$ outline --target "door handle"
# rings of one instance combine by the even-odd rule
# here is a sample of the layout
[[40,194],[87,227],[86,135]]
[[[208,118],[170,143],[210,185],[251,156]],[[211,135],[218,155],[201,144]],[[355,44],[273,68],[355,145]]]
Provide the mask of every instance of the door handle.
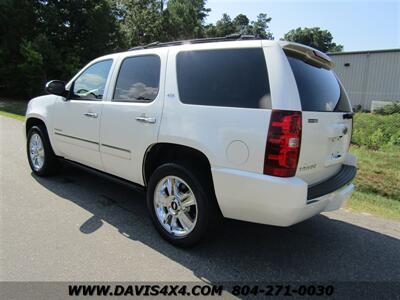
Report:
[[342,115],[343,119],[353,119],[353,117],[354,113],[347,113]]
[[84,116],[92,118],[97,118],[98,116],[98,114],[97,113],[87,112],[88,113],[84,113]]
[[139,122],[148,123],[152,123],[150,124],[156,123],[156,118],[154,117],[147,117],[144,115],[140,116],[137,116],[135,119]]

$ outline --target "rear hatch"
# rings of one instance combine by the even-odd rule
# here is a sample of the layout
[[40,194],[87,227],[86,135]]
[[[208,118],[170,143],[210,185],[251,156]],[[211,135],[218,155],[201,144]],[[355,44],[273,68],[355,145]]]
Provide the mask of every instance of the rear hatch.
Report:
[[311,48],[296,44],[289,44],[283,47],[295,78],[300,98],[302,110],[302,131],[300,153],[296,175],[304,180],[309,184],[316,184],[336,174],[341,168],[346,158],[351,139],[352,125],[352,111],[347,95],[337,77],[332,70],[333,64],[325,54]]

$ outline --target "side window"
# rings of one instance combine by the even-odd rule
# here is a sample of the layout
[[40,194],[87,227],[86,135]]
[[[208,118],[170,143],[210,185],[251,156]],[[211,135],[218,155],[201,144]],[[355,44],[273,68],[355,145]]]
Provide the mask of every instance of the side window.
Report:
[[87,68],[74,82],[72,86],[72,90],[73,94],[70,98],[81,100],[101,100],[103,97],[105,87],[108,75],[112,64],[112,60],[105,60],[96,63]]
[[114,96],[112,101],[121,102],[133,102],[137,101],[142,102],[151,102],[156,98],[159,90],[160,72],[160,58],[155,55],[145,55],[143,56],[139,56],[126,58],[122,63],[115,86]]
[[262,48],[242,48],[240,49],[229,49],[207,50],[186,51],[178,53],[177,58],[177,75],[179,95],[181,102],[188,104],[231,107],[252,108],[271,108],[271,103],[269,83],[266,62]]

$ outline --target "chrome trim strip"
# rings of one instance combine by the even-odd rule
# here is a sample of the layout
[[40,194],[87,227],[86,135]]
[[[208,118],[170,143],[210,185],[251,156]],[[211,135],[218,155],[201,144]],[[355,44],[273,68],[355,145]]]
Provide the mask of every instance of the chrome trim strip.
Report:
[[127,153],[131,153],[131,151],[127,149],[121,148],[118,147],[105,144],[101,144],[101,146],[107,147],[113,149],[122,151]]
[[55,135],[58,135],[73,139],[86,142],[97,145],[99,145],[99,143],[92,141],[76,137],[64,134],[58,132],[54,132]]

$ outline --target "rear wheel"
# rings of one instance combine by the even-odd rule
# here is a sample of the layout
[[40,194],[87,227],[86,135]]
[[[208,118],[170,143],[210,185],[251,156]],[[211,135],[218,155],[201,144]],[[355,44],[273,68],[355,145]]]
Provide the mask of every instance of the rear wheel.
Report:
[[192,246],[205,236],[216,217],[215,200],[213,195],[208,187],[211,184],[205,180],[206,176],[202,176],[194,173],[182,165],[174,163],[167,163],[157,168],[151,176],[147,192],[147,204],[151,217],[156,228],[163,238],[176,245],[184,247]]
[[47,176],[55,173],[59,168],[59,163],[51,147],[49,139],[46,130],[41,126],[34,126],[29,129],[27,139],[27,154],[29,163],[32,170],[36,175],[41,176]]

